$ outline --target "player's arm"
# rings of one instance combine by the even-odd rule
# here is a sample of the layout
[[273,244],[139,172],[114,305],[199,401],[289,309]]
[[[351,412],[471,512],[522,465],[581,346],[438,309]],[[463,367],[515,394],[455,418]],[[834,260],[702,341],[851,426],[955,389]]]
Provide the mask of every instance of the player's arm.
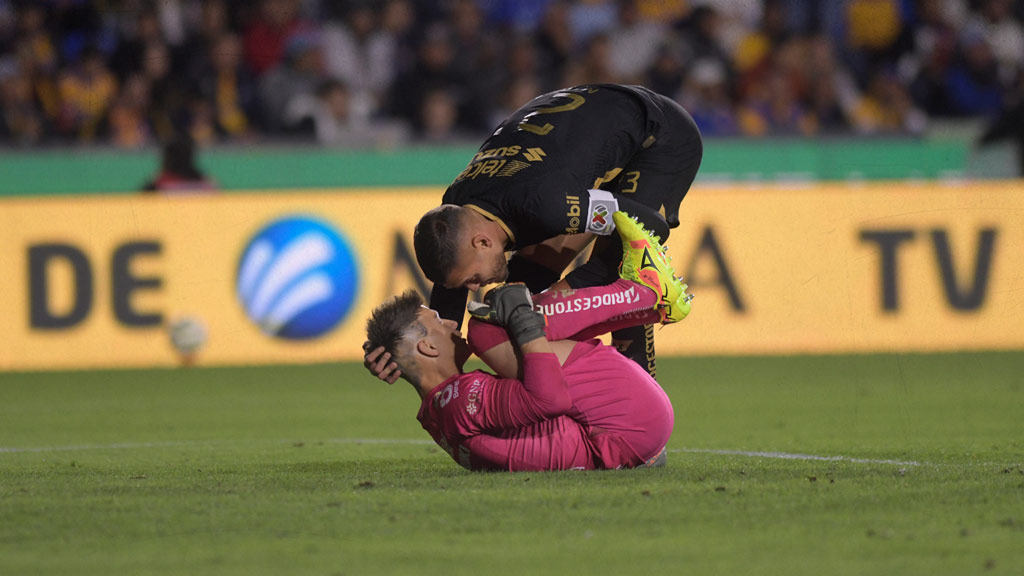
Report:
[[[574,288],[607,284],[614,279],[621,255],[620,251],[607,247],[618,244],[612,214],[620,210],[637,218],[644,227],[663,239],[667,238],[669,231],[668,223],[658,211],[631,199],[602,190],[586,190],[579,192],[536,194],[533,201],[522,207],[541,223],[546,234],[573,234],[579,236],[599,236],[588,262],[578,267],[559,283],[554,285],[555,289]],[[540,266],[548,265],[543,261],[537,261]],[[524,212],[520,217],[527,217]]]
[[489,319],[505,327],[511,339],[523,355],[523,381],[504,379],[496,381],[482,401],[485,410],[480,414],[479,423],[483,429],[498,429],[520,427],[565,414],[572,404],[560,361],[546,337],[544,317],[534,310],[528,289],[522,285],[506,285],[489,292],[483,305],[471,307],[471,312],[476,316],[486,315]]
[[[546,419],[562,415],[570,409],[572,403],[568,391],[568,387],[561,366],[561,362],[542,330],[539,336],[519,346],[523,356],[523,370],[522,389],[525,393],[533,413]],[[524,396],[523,401],[528,401]]]
[[559,360],[554,353],[541,350],[550,349],[545,338],[540,338],[536,346],[530,346],[528,352],[524,348],[523,365],[524,375],[522,381],[510,379],[500,379],[493,383],[488,392],[481,400],[482,408],[478,423],[482,431],[489,432],[513,428],[519,428],[563,415],[571,409],[572,402]]
[[465,407],[454,407],[454,416],[464,434],[495,433],[504,430],[521,428],[563,415],[571,409],[572,403],[559,359],[552,351],[544,336],[523,345],[523,380],[510,379],[495,379],[477,389],[471,385],[462,389],[460,400]]
[[589,233],[567,235],[565,234],[516,250],[508,260],[509,280],[525,283],[532,294],[538,294],[550,288],[561,279],[562,273],[585,248],[594,240],[595,236]]
[[521,218],[529,218],[539,223],[548,237],[570,234],[592,233],[601,236],[612,235],[616,229],[611,214],[621,210],[636,218],[647,228],[663,239],[668,237],[669,227],[663,216],[656,210],[628,197],[603,190],[593,189],[591,190],[573,190],[557,192],[543,191],[534,192],[534,200],[523,204],[524,213],[517,215]]

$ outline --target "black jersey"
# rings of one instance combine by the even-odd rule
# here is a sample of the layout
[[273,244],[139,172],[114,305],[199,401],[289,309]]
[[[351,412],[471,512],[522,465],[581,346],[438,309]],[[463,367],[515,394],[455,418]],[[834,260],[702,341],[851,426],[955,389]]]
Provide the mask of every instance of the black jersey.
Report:
[[[539,96],[509,116],[482,145],[476,155],[445,192],[442,203],[471,207],[502,225],[512,242],[508,249],[527,247],[557,236],[590,231],[604,235],[613,209],[622,209],[639,218],[646,227],[666,239],[670,227],[678,224],[678,208],[694,179],[702,158],[702,143],[699,131],[689,114],[674,101],[638,86],[598,84],[573,87]],[[574,270],[567,280],[572,287],[605,284],[621,258],[610,241],[611,249],[595,249],[588,263]],[[444,317],[461,322],[465,313],[466,289],[449,289],[435,283],[429,305]],[[524,281],[515,275],[517,268],[510,262],[510,281]],[[614,196],[614,203],[607,203],[607,196]]]
[[510,249],[531,245],[559,235],[580,233],[587,229],[588,207],[580,198],[586,190],[602,188],[615,181],[620,193],[638,193],[637,181],[630,182],[631,175],[621,172],[636,154],[655,144],[664,121],[665,98],[639,86],[595,84],[573,87],[539,96],[509,116],[483,144],[468,165],[448,188],[442,203],[473,207],[502,225],[513,241]]

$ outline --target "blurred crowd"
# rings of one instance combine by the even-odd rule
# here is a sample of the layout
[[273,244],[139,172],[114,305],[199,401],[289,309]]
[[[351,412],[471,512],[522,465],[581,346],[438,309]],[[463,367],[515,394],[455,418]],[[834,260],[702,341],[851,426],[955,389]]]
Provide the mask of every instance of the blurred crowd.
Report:
[[933,118],[991,118],[1019,105],[1024,97],[1024,2],[1005,0],[257,0],[0,0],[0,146],[88,143],[134,148],[165,143],[185,135],[198,144],[291,140],[337,145],[382,147],[405,143],[477,140],[507,114],[536,95],[560,87],[589,82],[637,83],[675,98],[692,113],[705,136],[753,136],[859,134],[921,134]]

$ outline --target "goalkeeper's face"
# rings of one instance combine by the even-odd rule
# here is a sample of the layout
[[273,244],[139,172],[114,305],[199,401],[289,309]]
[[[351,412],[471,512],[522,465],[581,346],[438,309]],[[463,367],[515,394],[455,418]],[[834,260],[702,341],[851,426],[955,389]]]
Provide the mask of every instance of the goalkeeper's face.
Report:
[[427,335],[437,350],[439,356],[453,358],[456,366],[460,371],[471,354],[468,344],[459,329],[458,324],[454,321],[441,318],[437,312],[424,306],[419,313],[419,319],[427,330]]
[[445,286],[451,288],[463,287],[475,291],[488,284],[505,282],[508,276],[508,267],[504,251],[501,247],[493,244],[485,247],[465,247],[457,259],[458,263],[448,276]]

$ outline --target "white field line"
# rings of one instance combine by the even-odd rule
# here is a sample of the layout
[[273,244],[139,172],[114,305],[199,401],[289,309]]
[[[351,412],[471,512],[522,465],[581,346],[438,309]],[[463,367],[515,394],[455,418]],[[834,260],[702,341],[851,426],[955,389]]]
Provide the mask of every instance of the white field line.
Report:
[[0,453],[28,453],[51,452],[77,451],[149,448],[213,445],[213,442],[151,442],[147,443],[117,443],[101,445],[78,445],[56,446],[24,447],[0,447]]
[[[156,442],[122,443],[87,445],[49,446],[31,447],[0,447],[0,453],[29,453],[79,451],[151,448],[172,448],[196,446],[206,446],[213,447],[241,443],[245,441],[183,441],[179,442]],[[434,441],[426,439],[395,439],[373,438],[332,438],[313,441],[318,442],[336,444],[370,444],[433,445]],[[277,444],[291,444],[301,441],[297,440],[256,440],[256,442],[267,442]]]
[[[690,453],[777,459],[855,463],[862,464],[887,464],[905,466],[920,466],[921,462],[886,459],[867,459],[842,456],[830,456],[777,452],[684,448],[667,450],[673,453]],[[157,448],[213,447],[240,443],[228,441],[184,441],[180,442],[153,442],[31,447],[0,447],[0,453],[36,453]],[[311,441],[333,444],[409,445],[434,445],[433,441],[428,439],[345,438],[331,438],[321,440]],[[293,444],[299,440],[272,440],[267,442],[278,444]]]
[[889,459],[867,459],[842,456],[828,456],[805,454],[777,452],[727,450],[681,448],[668,450],[668,452],[679,453],[677,452],[738,456],[775,459],[816,461],[857,463],[864,464],[888,464],[906,466],[918,466],[923,463],[915,461],[905,461]]

